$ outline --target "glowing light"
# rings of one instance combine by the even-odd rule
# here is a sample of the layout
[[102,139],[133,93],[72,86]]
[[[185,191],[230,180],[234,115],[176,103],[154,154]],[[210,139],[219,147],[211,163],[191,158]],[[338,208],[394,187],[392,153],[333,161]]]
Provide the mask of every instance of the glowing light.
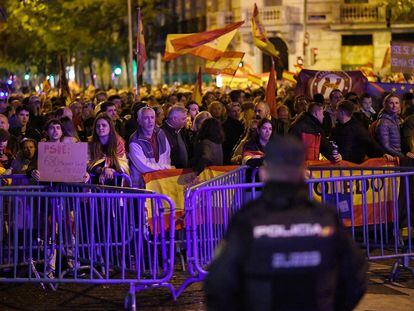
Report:
[[9,79],[7,82],[8,85],[12,85],[13,83],[13,81]]
[[30,75],[29,74],[25,74],[24,76],[24,80],[26,80],[26,81],[30,79]]
[[122,71],[123,70],[119,67],[116,67],[114,70],[114,74],[118,76],[121,75]]
[[217,75],[216,80],[216,85],[217,87],[221,87],[223,86],[223,82],[222,77],[221,75]]

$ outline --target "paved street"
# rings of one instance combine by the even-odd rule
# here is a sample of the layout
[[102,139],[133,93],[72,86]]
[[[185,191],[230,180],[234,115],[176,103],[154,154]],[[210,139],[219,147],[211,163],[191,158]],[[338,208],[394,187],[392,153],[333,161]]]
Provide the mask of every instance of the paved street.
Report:
[[[32,284],[19,284],[7,285],[1,284],[0,289],[0,310],[119,310],[123,310],[124,296],[128,290],[128,286],[99,286],[77,285],[63,285],[55,292],[41,289],[40,285]],[[368,292],[356,310],[361,311],[385,310],[404,311],[412,310],[414,303],[414,278],[410,273],[405,271],[401,273],[398,283],[391,284],[386,281],[390,266],[374,263],[370,265],[369,279],[370,279]],[[205,310],[203,294],[200,284],[194,284],[183,293],[175,303],[166,289],[159,289],[137,293],[137,310]],[[180,274],[173,282],[177,284],[182,282],[184,275]]]

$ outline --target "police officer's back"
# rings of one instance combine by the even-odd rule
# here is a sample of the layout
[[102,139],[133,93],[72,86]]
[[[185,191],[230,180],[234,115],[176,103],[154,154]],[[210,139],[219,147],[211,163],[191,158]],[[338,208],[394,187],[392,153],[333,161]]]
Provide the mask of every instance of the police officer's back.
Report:
[[261,197],[245,206],[235,215],[229,228],[225,242],[217,258],[211,265],[205,284],[208,310],[351,310],[358,303],[366,289],[366,261],[338,220],[335,210],[307,199],[307,188],[304,183],[304,146],[293,137],[275,137],[267,146],[265,153],[265,164],[261,171],[262,179],[267,181]]

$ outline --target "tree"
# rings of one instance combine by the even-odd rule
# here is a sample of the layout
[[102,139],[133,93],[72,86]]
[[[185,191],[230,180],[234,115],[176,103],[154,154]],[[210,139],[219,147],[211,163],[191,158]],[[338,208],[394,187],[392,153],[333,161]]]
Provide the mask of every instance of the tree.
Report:
[[[93,60],[108,61],[113,64],[120,64],[122,59],[127,59],[128,51],[128,32],[127,1],[117,0],[26,0],[22,1],[10,0],[1,0],[0,7],[5,14],[5,21],[0,19],[0,40],[5,43],[0,49],[0,67],[5,66],[12,70],[20,69],[23,63],[26,67],[34,67],[40,73],[58,72],[58,55],[64,55],[67,63],[72,64],[75,59],[78,66],[87,67]],[[161,11],[158,6],[159,1],[145,0],[140,0],[144,25],[156,25],[157,16]],[[147,47],[151,47],[152,43],[151,38],[147,38]],[[136,19],[134,14],[133,19],[136,28]],[[135,0],[135,5],[139,4]]]

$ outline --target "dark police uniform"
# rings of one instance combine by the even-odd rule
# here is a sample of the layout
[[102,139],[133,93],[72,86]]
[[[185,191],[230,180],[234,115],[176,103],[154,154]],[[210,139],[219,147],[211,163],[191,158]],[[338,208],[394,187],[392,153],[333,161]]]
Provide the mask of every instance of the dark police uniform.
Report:
[[204,285],[206,293],[208,310],[352,310],[366,291],[366,274],[367,266],[364,257],[356,247],[343,226],[339,223],[335,210],[308,199],[306,184],[273,181],[266,184],[261,197],[244,207],[234,216],[221,251],[211,265]]

